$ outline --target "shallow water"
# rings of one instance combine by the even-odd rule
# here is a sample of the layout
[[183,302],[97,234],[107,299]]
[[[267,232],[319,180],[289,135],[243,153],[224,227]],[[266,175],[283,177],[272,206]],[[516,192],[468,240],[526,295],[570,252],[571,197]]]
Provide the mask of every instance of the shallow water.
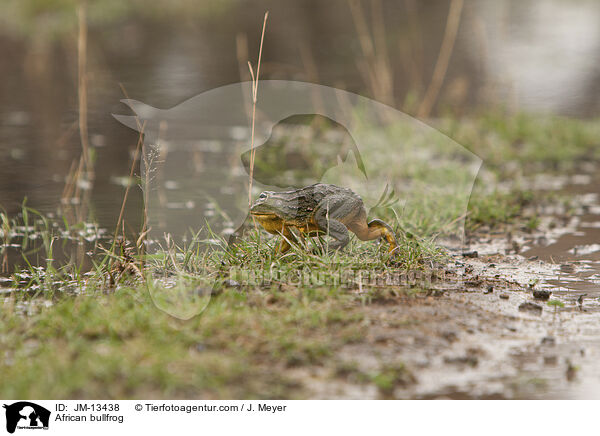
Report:
[[576,204],[575,213],[570,219],[568,230],[555,239],[543,240],[544,244],[533,244],[530,248],[523,252],[523,256],[535,256],[544,261],[559,265],[555,277],[545,279],[546,283],[554,287],[556,292],[576,291],[577,296],[587,292],[589,298],[597,299],[600,295],[600,200],[599,195],[600,185],[597,176],[590,176],[588,180],[584,178],[585,184],[577,183],[582,177],[572,177],[569,182],[559,191],[569,196]]

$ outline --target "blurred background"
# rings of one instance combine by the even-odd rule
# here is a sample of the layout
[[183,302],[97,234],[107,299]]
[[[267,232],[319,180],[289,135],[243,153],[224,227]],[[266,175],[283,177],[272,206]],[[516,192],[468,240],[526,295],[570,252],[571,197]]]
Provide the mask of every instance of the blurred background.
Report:
[[[309,81],[348,90],[389,104],[418,118],[463,117],[495,107],[508,111],[547,112],[581,118],[596,117],[600,100],[600,3],[593,0],[419,0],[325,1],[155,0],[96,0],[87,4],[74,0],[2,0],[0,6],[0,204],[9,214],[19,210],[24,197],[29,205],[47,213],[53,211],[67,195],[66,186],[81,162],[80,105],[86,106],[85,120],[90,158],[94,161],[95,177],[92,184],[79,183],[75,189],[89,191],[91,218],[104,227],[113,226],[119,213],[138,134],[113,120],[111,113],[131,114],[119,101],[125,94],[155,107],[168,108],[209,89],[250,78],[246,61],[256,62],[264,11],[270,12],[263,50],[261,78]],[[142,203],[140,189],[133,189],[129,200],[134,205]],[[128,207],[129,220],[139,223],[139,208]]]

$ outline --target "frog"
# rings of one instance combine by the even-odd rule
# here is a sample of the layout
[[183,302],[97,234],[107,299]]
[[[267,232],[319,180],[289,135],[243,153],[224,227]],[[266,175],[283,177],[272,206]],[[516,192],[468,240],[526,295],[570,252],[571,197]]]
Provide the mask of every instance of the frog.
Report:
[[296,231],[301,239],[326,234],[334,240],[327,243],[327,250],[342,250],[349,242],[349,231],[353,232],[359,239],[365,241],[383,238],[389,245],[389,253],[397,254],[398,244],[395,233],[387,223],[379,219],[367,220],[367,214],[363,201],[360,196],[350,189],[331,184],[317,183],[299,189],[284,191],[263,191],[250,209],[250,214],[268,233],[282,236],[277,252],[282,255],[291,248],[290,244],[299,242],[292,231]]

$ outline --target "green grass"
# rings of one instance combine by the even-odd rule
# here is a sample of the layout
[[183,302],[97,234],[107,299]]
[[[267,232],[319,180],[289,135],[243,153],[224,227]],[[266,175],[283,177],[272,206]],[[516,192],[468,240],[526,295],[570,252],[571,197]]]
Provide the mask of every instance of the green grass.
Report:
[[521,219],[529,229],[534,230],[539,223],[536,217],[527,218],[522,210],[533,202],[533,194],[529,191],[514,190],[506,193],[500,192],[496,190],[488,193],[481,190],[475,189],[470,199],[469,208],[469,215],[467,221],[467,230],[472,231],[484,226],[488,229],[497,228],[504,224],[511,223]]
[[[600,149],[597,144],[600,133],[600,122],[596,120],[581,120],[551,115],[542,115],[522,113],[510,114],[498,110],[487,112],[481,116],[469,119],[445,118],[438,126],[443,132],[481,157],[485,164],[504,179],[530,172],[561,172],[577,170],[580,163],[600,160]],[[510,162],[518,163],[516,167],[511,167]]]
[[370,377],[379,390],[383,397],[393,397],[394,391],[396,387],[404,387],[415,382],[415,379],[411,372],[408,370],[402,362],[392,365],[389,364],[382,367],[379,371],[372,375]]
[[[315,288],[280,290],[275,287],[249,292],[227,289],[215,295],[203,314],[188,321],[179,321],[158,310],[151,302],[144,288],[123,288],[113,293],[61,298],[49,304],[49,300],[9,298],[0,303],[0,333],[3,355],[0,365],[0,395],[5,398],[151,398],[159,397],[248,398],[296,398],[305,395],[298,381],[290,375],[293,368],[335,366],[335,353],[340,347],[365,341],[364,307],[367,303],[356,295],[333,288]],[[393,386],[410,381],[407,371],[400,364],[395,369],[384,368],[363,382],[371,382],[387,393]]]

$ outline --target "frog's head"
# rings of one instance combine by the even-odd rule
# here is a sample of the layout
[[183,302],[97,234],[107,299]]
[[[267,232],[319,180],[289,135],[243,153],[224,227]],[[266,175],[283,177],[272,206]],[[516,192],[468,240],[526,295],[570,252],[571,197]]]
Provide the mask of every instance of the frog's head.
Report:
[[264,191],[260,195],[255,203],[251,206],[250,211],[251,214],[256,217],[277,217],[285,220],[287,218],[293,218],[297,211],[297,199],[289,192],[283,192]]

